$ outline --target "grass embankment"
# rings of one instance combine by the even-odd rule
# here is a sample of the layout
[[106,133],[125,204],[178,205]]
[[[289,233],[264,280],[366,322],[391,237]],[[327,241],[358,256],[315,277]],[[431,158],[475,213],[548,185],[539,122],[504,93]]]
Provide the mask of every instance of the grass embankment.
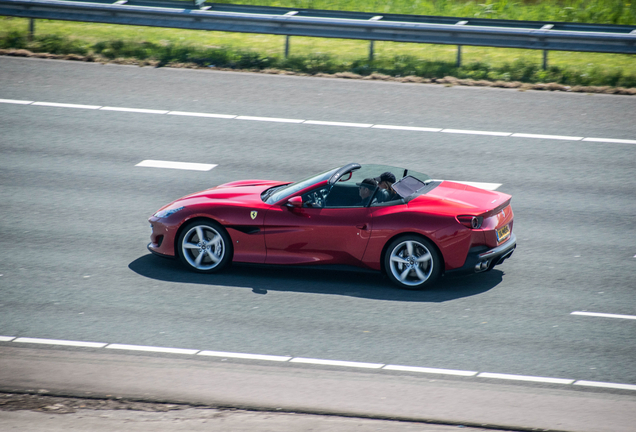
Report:
[[620,24],[630,25],[636,23],[636,2],[621,0],[474,0],[281,0],[214,0],[215,3],[222,3],[315,9],[358,11],[363,12],[442,16],[491,18],[532,21],[557,21],[591,23]]
[[[31,52],[91,61],[107,61],[165,66],[207,67],[271,72],[331,75],[351,78],[394,79],[404,81],[548,89],[567,89],[575,91],[600,91],[636,95],[636,63],[631,55],[563,52],[550,51],[548,71],[541,68],[541,51],[479,47],[463,47],[461,68],[455,66],[456,46],[375,42],[375,60],[368,61],[368,41],[291,37],[291,56],[284,59],[284,37],[280,36],[182,30],[37,20],[35,40],[29,41],[27,35],[28,19],[0,18],[0,48],[4,54],[27,55]],[[500,1],[481,4],[456,0],[437,1],[377,0],[279,0],[235,0],[231,3],[255,4],[304,8],[353,10],[392,13],[486,17],[529,20],[576,21],[628,24],[636,23],[636,5],[616,0],[529,1],[521,2]],[[535,83],[554,83],[549,85]]]

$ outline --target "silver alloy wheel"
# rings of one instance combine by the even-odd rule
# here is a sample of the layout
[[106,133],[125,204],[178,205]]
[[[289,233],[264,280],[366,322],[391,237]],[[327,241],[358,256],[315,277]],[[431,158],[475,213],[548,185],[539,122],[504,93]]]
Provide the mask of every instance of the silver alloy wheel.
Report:
[[417,286],[426,282],[433,273],[434,267],[434,261],[430,251],[424,244],[415,240],[406,240],[397,244],[391,252],[389,260],[390,270],[395,278],[398,282],[407,286]]
[[218,266],[222,261],[226,253],[226,246],[222,236],[217,230],[210,226],[206,225],[198,225],[193,227],[182,237],[181,248],[183,256],[188,263],[194,268],[201,271],[208,271]]

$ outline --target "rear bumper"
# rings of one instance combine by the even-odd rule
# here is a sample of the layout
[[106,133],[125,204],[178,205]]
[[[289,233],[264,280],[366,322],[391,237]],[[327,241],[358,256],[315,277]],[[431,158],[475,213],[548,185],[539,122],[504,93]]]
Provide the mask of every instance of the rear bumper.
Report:
[[483,247],[473,248],[469,251],[465,264],[460,268],[447,271],[446,274],[466,274],[477,273],[489,270],[502,263],[511,256],[516,248],[516,236],[512,232],[510,237],[506,242],[495,248],[491,249],[484,249]]

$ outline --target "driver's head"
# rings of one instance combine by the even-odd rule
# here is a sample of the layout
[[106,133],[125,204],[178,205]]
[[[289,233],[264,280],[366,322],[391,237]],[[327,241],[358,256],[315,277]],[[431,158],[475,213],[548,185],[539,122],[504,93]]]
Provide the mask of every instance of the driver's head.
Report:
[[377,181],[373,178],[366,178],[360,183],[356,183],[359,187],[359,194],[362,199],[364,199],[372,195],[377,186]]
[[392,184],[396,182],[396,178],[395,175],[390,172],[384,172],[378,177],[374,178],[380,188],[383,189],[387,190],[391,188]]

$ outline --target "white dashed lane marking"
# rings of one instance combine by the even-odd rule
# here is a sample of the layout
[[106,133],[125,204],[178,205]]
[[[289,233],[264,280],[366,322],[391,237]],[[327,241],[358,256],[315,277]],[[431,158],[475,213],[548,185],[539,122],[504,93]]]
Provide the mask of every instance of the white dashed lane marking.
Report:
[[[145,160],[135,165],[135,166],[142,167],[163,168],[202,171],[208,171],[219,165],[215,164],[208,164],[167,161]],[[460,181],[450,180],[454,182],[464,184],[478,188],[493,191],[499,188],[503,184],[495,183],[490,183],[466,181]],[[444,180],[436,180],[440,182]]]
[[584,312],[580,311],[576,311],[571,313],[571,315],[575,315],[595,317],[611,318],[626,319],[636,320],[636,316],[632,315],[611,314],[607,313]]
[[79,341],[59,340],[47,339],[35,338],[21,337],[13,340],[13,342],[22,343],[42,344],[51,345],[71,346],[78,347],[98,348],[102,348],[108,344],[104,343],[90,342]]
[[422,373],[435,374],[453,375],[460,376],[474,376],[479,373],[476,371],[453,370],[451,369],[429,368],[423,367],[405,366],[395,365],[385,365],[382,369],[389,370],[402,371]]
[[60,103],[42,102],[36,102],[32,105],[39,106],[58,107],[65,108],[88,109],[94,110],[102,108],[99,106],[91,105],[69,104]]
[[134,113],[158,114],[166,114],[170,111],[164,110],[142,109],[133,108],[113,107],[101,107],[100,110],[107,111],[129,112]]
[[177,162],[167,161],[149,160],[145,160],[135,165],[135,166],[142,167],[160,168],[175,169],[185,170],[204,171],[209,171],[218,165],[214,164],[205,164],[197,163]]
[[289,356],[282,356],[264,355],[244,353],[237,353],[217,351],[209,351],[200,351],[198,355],[228,358],[248,359],[255,360],[275,361],[280,362],[287,362],[293,358]]
[[482,378],[501,379],[508,380],[512,380],[534,382],[541,382],[557,384],[572,384],[576,380],[570,379],[566,379],[543,377],[529,376],[508,374],[492,373],[483,372],[478,374],[477,377]]
[[627,384],[611,383],[604,382],[586,381],[576,381],[573,385],[585,386],[605,388],[617,389],[630,390],[636,391],[636,385]]
[[384,125],[373,125],[372,128],[377,129],[399,130],[410,131],[433,132],[439,132],[443,130],[440,128],[415,127],[406,126]]
[[245,120],[268,122],[298,124],[325,126],[334,126],[391,130],[438,133],[442,133],[519,138],[569,141],[578,141],[621,144],[636,144],[636,140],[628,139],[589,137],[580,137],[556,135],[519,133],[492,131],[469,130],[446,128],[420,127],[393,125],[377,125],[365,123],[359,123],[328,121],[247,116],[227,114],[204,113],[134,108],[87,105],[7,99],[0,99],[0,103],[10,104],[65,108],[79,108],[104,111],[113,111],[124,112],[209,118]]
[[187,116],[196,117],[213,118],[230,119],[234,119],[238,117],[237,115],[217,114],[206,113],[190,112],[175,111],[171,111],[167,113],[168,115]]
[[14,104],[23,105],[29,105],[34,103],[34,101],[17,100],[7,99],[0,99],[0,103]]
[[296,123],[296,124],[305,122],[304,121],[304,120],[295,119],[277,118],[265,117],[243,116],[237,116],[236,119],[239,120],[263,121],[268,122],[291,123]]
[[585,138],[581,141],[590,142],[596,142],[615,143],[632,144],[636,144],[636,140],[619,139],[603,138]]
[[188,355],[195,355],[253,360],[283,362],[318,365],[396,371],[431,374],[459,376],[491,379],[536,382],[564,385],[575,385],[636,391],[636,385],[630,384],[591,381],[546,377],[495,373],[436,368],[432,368],[413,366],[389,365],[378,363],[371,363],[285,356],[267,355],[191,349],[159,347],[151,346],[76,341],[6,336],[0,336],[0,342],[43,344],[49,345],[113,349],[128,351],[149,352]]
[[129,345],[123,344],[108,344],[105,348],[110,349],[127,350],[149,352],[151,352],[181,354],[191,355],[196,354],[199,350],[188,349],[172,348],[161,347],[147,346]]
[[331,126],[352,127],[365,128],[369,128],[373,126],[373,124],[354,123],[342,122],[326,121],[304,120],[304,124],[316,125]]
[[440,132],[444,133],[459,134],[477,135],[498,136],[507,137],[513,134],[509,132],[498,132],[486,131],[468,130],[448,129],[444,129]]
[[562,136],[556,135],[548,135],[532,134],[516,133],[511,135],[512,137],[525,138],[543,139],[558,140],[579,141],[583,139],[583,137]]
[[359,362],[345,361],[330,360],[310,358],[292,358],[289,362],[298,363],[312,364],[319,365],[338,366],[359,368],[378,369],[382,368],[385,364]]
[[474,182],[468,181],[466,181],[448,180],[457,183],[465,184],[471,186],[482,189],[493,191],[498,189],[503,184],[495,183]]

